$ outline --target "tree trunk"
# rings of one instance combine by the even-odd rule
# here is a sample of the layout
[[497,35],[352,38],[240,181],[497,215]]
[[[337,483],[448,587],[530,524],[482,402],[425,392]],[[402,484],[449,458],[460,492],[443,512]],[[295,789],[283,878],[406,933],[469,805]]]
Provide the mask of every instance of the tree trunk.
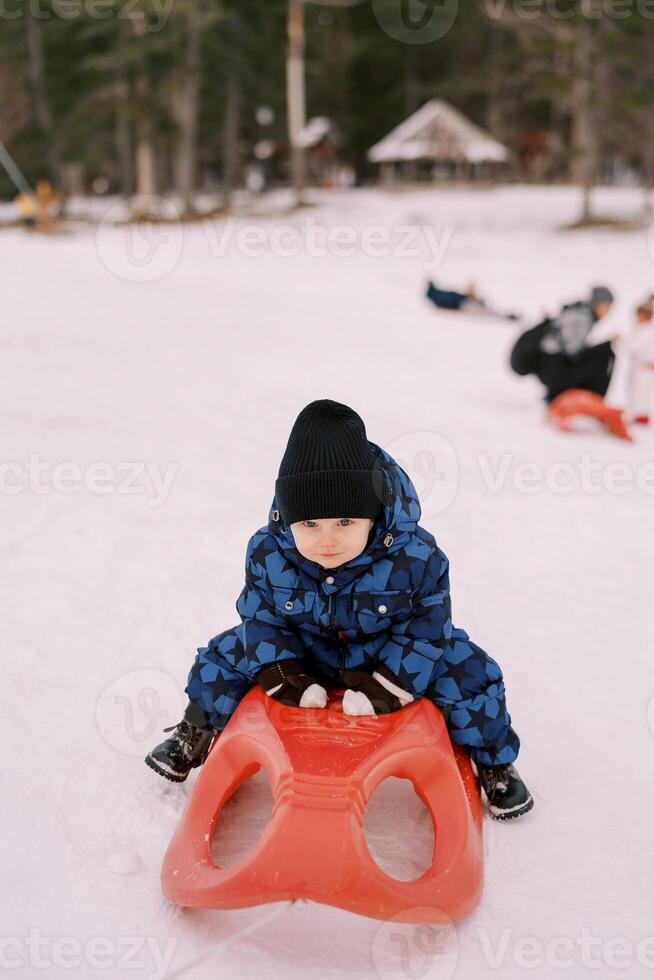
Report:
[[[139,115],[136,129],[137,135],[135,157],[136,183],[136,192],[138,196],[146,198],[153,197],[156,193],[156,177],[154,151],[152,140],[152,130],[147,102],[149,91],[149,85],[145,67],[141,66],[138,72],[135,89],[137,100],[139,104]],[[147,24],[144,14],[140,11],[135,11],[131,16],[131,20],[134,31],[137,36],[144,36],[147,31]]]
[[28,53],[28,68],[32,91],[35,117],[47,140],[46,158],[49,171],[48,177],[56,184],[60,183],[60,156],[58,150],[52,112],[49,100],[45,78],[45,63],[43,49],[42,22],[28,11],[25,13]]
[[331,60],[330,70],[334,70],[335,74],[336,98],[337,102],[339,119],[345,121],[352,112],[353,103],[351,70],[353,51],[353,44],[351,14],[348,8],[335,10],[336,34],[334,46],[337,58]]
[[121,80],[116,83],[115,89],[116,103],[115,126],[115,136],[118,167],[118,173],[121,192],[125,197],[129,197],[133,192],[134,186],[134,171],[132,153],[132,143],[129,119],[127,108],[129,97],[129,89],[126,80]]
[[304,19],[303,0],[289,0],[287,28],[288,32],[287,73],[287,107],[289,140],[291,151],[291,167],[292,183],[297,206],[303,204],[305,173],[304,149],[299,142],[299,135],[305,124],[304,41]]
[[501,94],[503,75],[502,69],[501,44],[502,35],[496,30],[491,30],[488,37],[487,54],[486,91],[486,127],[492,136],[499,140],[505,139],[501,106]]
[[174,167],[176,190],[181,200],[183,212],[188,215],[194,211],[193,198],[197,153],[197,124],[199,104],[200,76],[200,28],[201,18],[199,8],[193,2],[184,13],[187,28],[184,49],[181,79],[173,100],[173,114],[178,126],[178,137],[175,150]]
[[153,197],[156,193],[156,181],[153,149],[149,129],[146,123],[139,123],[135,157],[136,161],[136,192],[138,196],[147,197]]
[[240,106],[241,96],[241,84],[239,76],[232,70],[227,81],[227,88],[223,132],[223,206],[228,209],[231,205],[232,195],[235,184],[239,157]]
[[592,81],[592,49],[593,39],[591,25],[580,24],[577,30],[573,69],[574,74],[571,95],[572,129],[571,133],[573,156],[571,167],[571,176],[574,183],[578,184],[582,192],[582,205],[580,222],[588,222],[591,217],[591,193],[595,176],[596,148],[593,113],[591,105]]

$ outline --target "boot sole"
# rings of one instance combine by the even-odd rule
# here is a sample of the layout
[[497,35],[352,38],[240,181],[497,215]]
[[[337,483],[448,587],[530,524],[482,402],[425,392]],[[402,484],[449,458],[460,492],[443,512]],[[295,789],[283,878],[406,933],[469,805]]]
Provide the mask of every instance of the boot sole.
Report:
[[533,808],[534,804],[533,798],[530,798],[521,808],[511,812],[504,812],[500,811],[494,812],[489,808],[489,813],[494,820],[503,821],[519,818],[521,816],[529,812]]
[[[185,774],[176,775],[160,767],[149,754],[144,759],[145,763],[154,771],[159,775],[168,780],[177,783],[184,782],[188,777],[190,770]],[[191,769],[200,767],[204,762],[219,733],[217,731],[215,736],[212,740],[205,754],[200,758],[191,763]]]
[[161,777],[173,782],[178,783],[184,782],[188,778],[188,773],[182,775],[176,776],[169,772],[161,768],[147,755],[144,760],[147,766],[149,767]]

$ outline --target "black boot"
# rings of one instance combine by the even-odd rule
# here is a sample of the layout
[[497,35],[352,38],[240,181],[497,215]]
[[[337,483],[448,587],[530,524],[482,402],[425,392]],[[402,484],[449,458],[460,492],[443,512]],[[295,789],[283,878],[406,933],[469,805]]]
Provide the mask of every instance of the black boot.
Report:
[[500,820],[512,819],[520,816],[532,809],[534,802],[532,797],[512,763],[492,767],[477,765],[476,767],[479,779],[486,794],[489,810],[493,818]]
[[174,730],[174,734],[151,750],[145,758],[146,764],[164,778],[177,782],[185,781],[191,769],[200,766],[205,760],[217,731],[208,723],[208,716],[196,704],[188,703],[182,722],[164,729],[165,733]]

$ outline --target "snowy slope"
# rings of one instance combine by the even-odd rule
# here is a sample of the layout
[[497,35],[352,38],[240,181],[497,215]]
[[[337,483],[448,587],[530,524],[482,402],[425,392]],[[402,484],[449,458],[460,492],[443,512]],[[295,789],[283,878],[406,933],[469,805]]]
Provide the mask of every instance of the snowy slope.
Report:
[[[632,306],[654,287],[647,231],[563,232],[578,203],[573,189],[509,188],[493,191],[396,193],[357,191],[316,197],[316,206],[288,216],[282,198],[263,203],[261,217],[165,229],[165,238],[131,238],[108,222],[47,240],[9,229],[0,234],[4,313],[0,327],[2,370],[3,655],[2,964],[16,976],[97,977],[451,977],[476,980],[486,971],[502,977],[559,976],[567,959],[576,976],[649,975],[654,965],[651,826],[653,726],[651,560],[654,496],[654,435],[642,432],[631,446],[589,431],[567,438],[544,426],[537,383],[513,378],[505,365],[516,327],[495,321],[435,312],[421,297],[427,277],[457,288],[471,280],[498,307],[536,317],[605,280],[619,295],[612,324],[626,329]],[[278,466],[292,422],[304,403],[323,396],[345,401],[363,415],[370,437],[406,463],[423,502],[423,522],[451,557],[454,618],[503,665],[513,721],[524,743],[518,766],[537,799],[533,813],[512,825],[485,822],[486,884],[482,905],[466,924],[434,936],[317,906],[281,904],[231,912],[181,912],[162,899],[158,878],[161,858],[196,777],[179,788],[159,780],[141,763],[143,754],[178,717],[187,673],[198,645],[235,622],[247,538],[266,520]],[[369,830],[382,860],[404,875],[429,851],[429,824],[401,785],[380,800]],[[230,806],[225,847],[238,852],[240,830],[253,835],[266,811],[265,786],[255,784]],[[599,210],[629,216],[639,209],[638,191],[599,192]],[[620,375],[610,397],[621,399]]]

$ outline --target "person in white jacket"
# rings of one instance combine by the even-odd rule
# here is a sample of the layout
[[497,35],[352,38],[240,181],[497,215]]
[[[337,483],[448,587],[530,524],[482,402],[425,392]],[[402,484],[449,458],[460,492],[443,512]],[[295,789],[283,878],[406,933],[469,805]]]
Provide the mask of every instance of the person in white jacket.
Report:
[[627,421],[636,424],[649,425],[654,409],[654,294],[637,308],[635,325],[624,341],[629,358],[628,379]]

